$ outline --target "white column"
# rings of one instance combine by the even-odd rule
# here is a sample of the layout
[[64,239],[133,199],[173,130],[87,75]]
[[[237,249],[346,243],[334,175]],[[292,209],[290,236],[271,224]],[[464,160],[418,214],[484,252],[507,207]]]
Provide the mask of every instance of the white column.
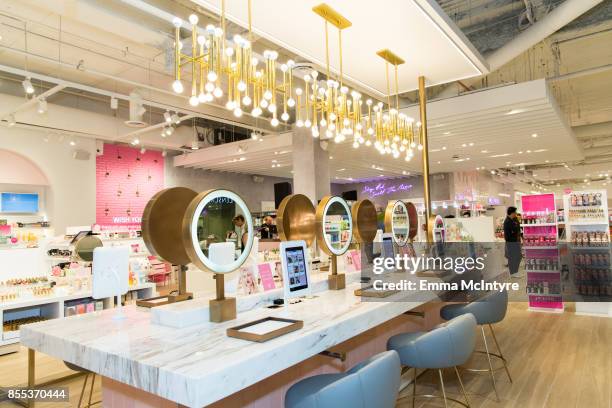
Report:
[[293,193],[305,195],[311,199],[315,205],[323,197],[330,194],[329,153],[320,147],[320,139],[312,137],[310,129],[301,128],[294,126],[293,131]]

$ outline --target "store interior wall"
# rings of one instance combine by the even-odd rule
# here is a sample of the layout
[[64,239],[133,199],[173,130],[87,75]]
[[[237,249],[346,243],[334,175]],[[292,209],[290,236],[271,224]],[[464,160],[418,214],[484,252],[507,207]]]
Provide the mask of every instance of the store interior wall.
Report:
[[[49,182],[49,186],[45,190],[45,198],[44,202],[47,216],[56,234],[63,234],[67,226],[78,225],[92,225],[95,221],[96,196],[95,183],[95,163],[96,145],[95,140],[77,137],[69,138],[76,144],[72,147],[67,140],[49,139],[43,131],[14,127],[2,129],[0,136],[0,148],[23,156],[38,166]],[[86,160],[74,159],[73,154],[77,149],[90,155]],[[12,186],[12,190],[16,192],[16,186]]]
[[229,189],[235,192],[243,198],[251,212],[261,212],[261,201],[274,201],[274,183],[291,182],[291,179],[265,176],[255,176],[243,174],[216,172],[200,169],[191,168],[175,167],[173,163],[173,158],[168,156],[166,159],[165,172],[166,186],[171,187],[180,186],[190,188],[198,192],[206,191],[210,189],[223,188]]
[[[331,189],[333,195],[340,195],[344,192],[355,190],[357,191],[358,200],[369,199],[374,203],[377,208],[385,208],[387,204],[390,200],[417,198],[423,198],[423,178],[420,176],[409,177],[378,181],[373,181],[344,184],[332,184]],[[432,200],[449,200],[451,196],[450,176],[446,173],[440,173],[431,176],[431,182],[430,184]]]

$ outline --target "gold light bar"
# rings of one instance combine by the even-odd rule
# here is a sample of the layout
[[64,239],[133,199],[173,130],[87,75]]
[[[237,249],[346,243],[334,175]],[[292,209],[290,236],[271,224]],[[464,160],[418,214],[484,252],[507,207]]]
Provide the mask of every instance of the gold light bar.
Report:
[[341,30],[352,26],[352,23],[347,19],[328,5],[324,3],[320,4],[320,5],[313,7],[312,11],[319,15],[328,22],[336,27]]
[[388,49],[384,49],[379,51],[376,54],[391,64],[396,66],[404,64],[405,62],[402,58],[398,56]]

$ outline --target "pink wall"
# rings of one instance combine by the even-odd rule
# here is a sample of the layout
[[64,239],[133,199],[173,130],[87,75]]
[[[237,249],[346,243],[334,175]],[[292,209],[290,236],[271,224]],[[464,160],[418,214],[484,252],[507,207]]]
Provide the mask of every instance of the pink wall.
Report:
[[139,148],[104,144],[104,154],[96,157],[96,223],[105,228],[121,226],[135,228],[140,226],[143,211],[150,198],[164,186],[164,159],[159,151],[147,151],[142,155]]
[[0,149],[0,184],[14,184],[37,185],[49,185],[48,179],[35,163],[20,155],[9,151]]

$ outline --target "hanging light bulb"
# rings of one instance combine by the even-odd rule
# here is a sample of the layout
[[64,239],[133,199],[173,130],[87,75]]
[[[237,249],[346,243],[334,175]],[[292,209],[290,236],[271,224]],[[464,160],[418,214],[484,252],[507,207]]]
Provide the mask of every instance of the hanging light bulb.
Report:
[[166,110],[163,116],[164,116],[165,122],[167,123],[171,123],[172,121],[172,116],[168,110]]
[[233,112],[234,116],[237,117],[241,117],[243,112],[242,111],[240,107],[236,107]]
[[273,117],[270,122],[273,127],[275,127],[279,125],[279,120],[275,117]]
[[197,96],[196,95],[192,95],[189,100],[189,104],[192,106],[198,106],[199,102],[199,100]]
[[184,90],[184,88],[182,82],[178,79],[173,82],[172,87],[174,92],[179,94],[183,92]]
[[281,116],[281,119],[286,122],[287,121],[289,120],[289,114],[287,112],[283,112]]

